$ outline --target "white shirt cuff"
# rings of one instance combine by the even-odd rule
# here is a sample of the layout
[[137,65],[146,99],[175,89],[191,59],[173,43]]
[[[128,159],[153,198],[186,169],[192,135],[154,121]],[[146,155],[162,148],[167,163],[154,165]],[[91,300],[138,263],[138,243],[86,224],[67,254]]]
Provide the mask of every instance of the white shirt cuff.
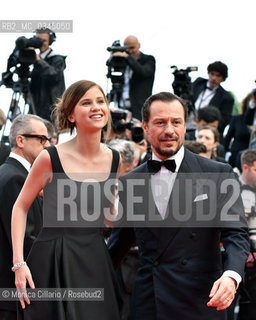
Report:
[[236,289],[237,289],[239,285],[242,280],[241,276],[236,272],[231,270],[228,270],[224,272],[222,276],[222,277],[226,276],[230,277],[235,280],[237,284]]

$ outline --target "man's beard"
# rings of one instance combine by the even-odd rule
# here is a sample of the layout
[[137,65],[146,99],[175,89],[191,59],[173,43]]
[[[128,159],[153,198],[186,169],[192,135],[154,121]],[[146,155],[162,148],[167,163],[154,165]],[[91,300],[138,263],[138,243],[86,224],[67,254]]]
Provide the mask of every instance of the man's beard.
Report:
[[[158,146],[154,146],[155,151],[160,155],[168,158],[171,157],[177,153],[181,147],[182,144],[179,144],[176,149],[162,149]],[[174,140],[178,141],[178,136],[174,135],[164,135],[159,137],[159,140],[171,138],[169,139],[176,139]]]
[[180,150],[181,146],[180,144],[175,150],[164,150],[159,147],[156,147],[154,148],[157,153],[162,156],[169,158],[173,156]]

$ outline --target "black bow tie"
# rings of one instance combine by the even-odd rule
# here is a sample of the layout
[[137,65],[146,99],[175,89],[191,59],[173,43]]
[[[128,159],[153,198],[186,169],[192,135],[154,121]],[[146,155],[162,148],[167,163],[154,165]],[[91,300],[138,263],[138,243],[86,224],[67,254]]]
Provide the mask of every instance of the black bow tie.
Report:
[[176,166],[175,160],[169,160],[159,161],[153,160],[149,160],[147,161],[148,171],[153,174],[154,174],[161,170],[161,166],[165,166],[166,168],[172,172],[175,172]]
[[218,87],[214,87],[206,86],[206,90],[207,89],[211,91],[215,91],[217,88]]

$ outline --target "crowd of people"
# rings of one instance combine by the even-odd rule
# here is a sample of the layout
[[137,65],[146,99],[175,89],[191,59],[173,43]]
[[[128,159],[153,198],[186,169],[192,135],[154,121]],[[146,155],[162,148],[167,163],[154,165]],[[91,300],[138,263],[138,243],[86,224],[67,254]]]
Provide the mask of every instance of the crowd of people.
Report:
[[[234,97],[220,85],[228,76],[228,66],[219,60],[208,65],[208,79],[198,78],[192,83],[193,95],[193,110],[188,110],[186,101],[168,91],[152,94],[155,72],[155,57],[141,53],[139,40],[133,34],[125,38],[126,51],[115,51],[112,56],[124,59],[126,64],[119,108],[111,109],[104,90],[97,83],[87,80],[76,81],[65,90],[64,75],[65,57],[54,53],[50,47],[57,37],[53,31],[46,28],[36,30],[36,36],[42,40],[40,54],[36,54],[30,88],[36,114],[20,114],[13,119],[9,135],[9,144],[0,143],[0,288],[18,289],[20,302],[0,299],[0,318],[4,320],[25,319],[98,319],[147,320],[164,319],[216,320],[255,319],[256,296],[254,288],[256,277],[256,154],[251,137],[254,131],[255,93],[249,93],[241,103],[241,114],[232,116]],[[75,299],[42,301],[30,299],[24,288],[101,288],[104,292],[102,300]],[[6,115],[0,111],[0,129],[6,120]]]

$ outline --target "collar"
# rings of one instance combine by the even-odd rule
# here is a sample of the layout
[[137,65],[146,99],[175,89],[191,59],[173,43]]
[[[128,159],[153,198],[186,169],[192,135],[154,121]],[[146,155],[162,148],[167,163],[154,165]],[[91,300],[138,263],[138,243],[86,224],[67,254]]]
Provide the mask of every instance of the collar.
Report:
[[211,91],[215,92],[218,88],[220,86],[212,87],[210,86],[209,79],[206,84],[206,89],[211,88]]
[[238,178],[241,184],[241,185],[245,185],[245,182],[243,180],[241,175],[240,174],[239,178]]
[[13,152],[11,152],[9,156],[10,158],[14,158],[15,159],[23,165],[28,172],[30,171],[31,165],[26,159],[19,155]]
[[[167,160],[171,159],[175,160],[176,164],[176,170],[174,171],[178,172],[181,165],[181,163],[184,157],[184,147],[182,144],[182,146],[176,154],[171,157],[167,158],[169,159],[164,159]],[[163,160],[159,159],[152,151],[152,160],[162,161]]]

